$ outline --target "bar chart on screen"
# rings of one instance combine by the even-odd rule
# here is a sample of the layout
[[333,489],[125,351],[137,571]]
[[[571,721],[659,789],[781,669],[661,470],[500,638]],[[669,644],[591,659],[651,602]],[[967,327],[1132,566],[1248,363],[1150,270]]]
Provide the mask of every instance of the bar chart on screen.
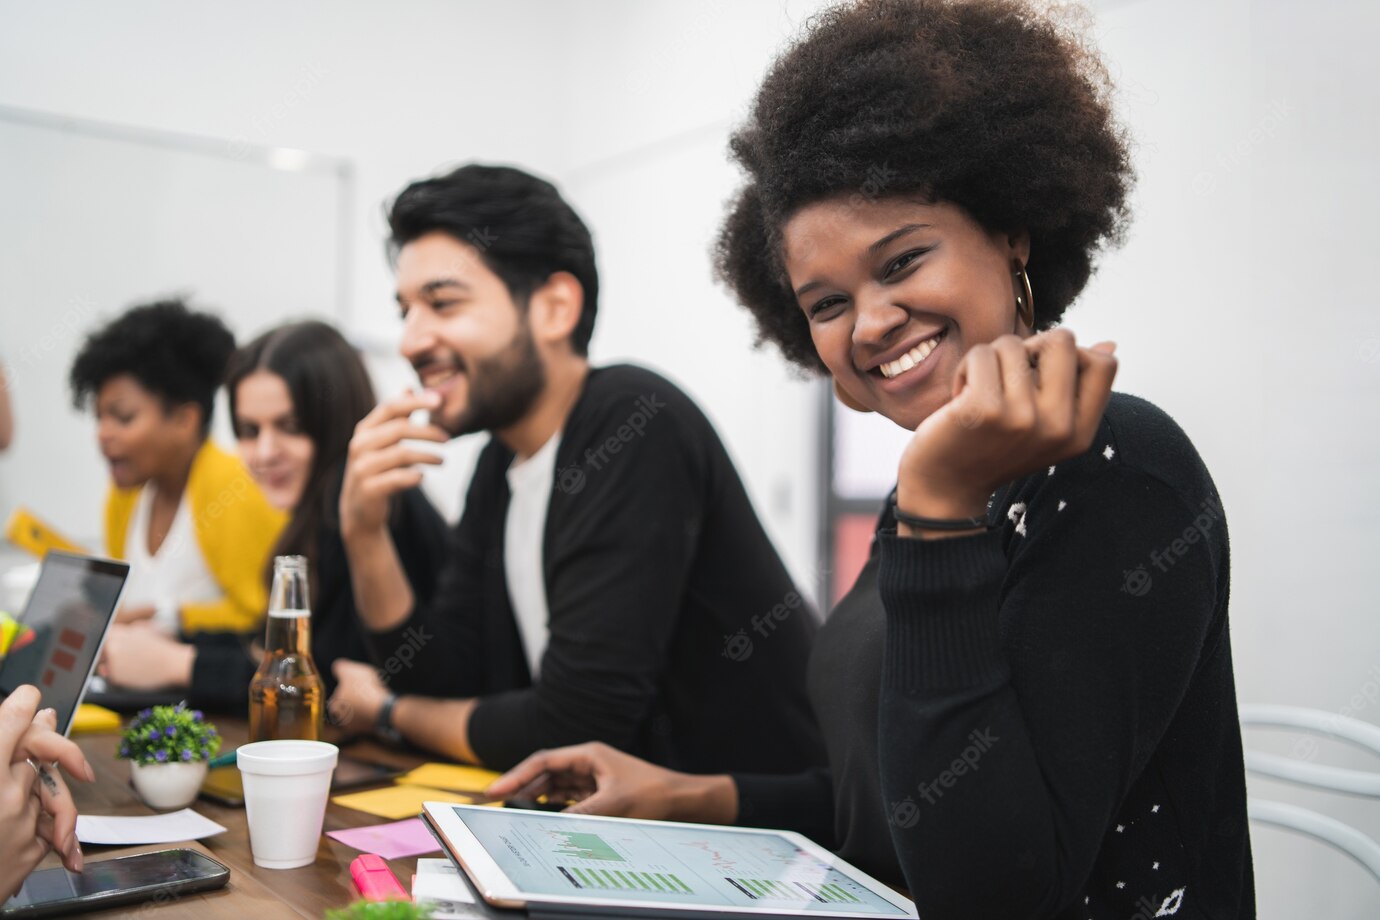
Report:
[[667,905],[733,905],[794,913],[868,913],[889,907],[877,895],[832,865],[784,837],[771,832],[718,832],[697,826],[655,826],[511,811],[486,814],[477,809],[464,809],[467,827],[484,843],[501,868],[524,892],[576,897],[594,896],[625,902],[649,902]]

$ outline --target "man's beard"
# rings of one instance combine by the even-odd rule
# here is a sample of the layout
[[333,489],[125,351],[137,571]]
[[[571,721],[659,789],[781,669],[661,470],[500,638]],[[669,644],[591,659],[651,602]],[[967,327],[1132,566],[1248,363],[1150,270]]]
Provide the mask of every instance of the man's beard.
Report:
[[546,375],[529,328],[523,323],[508,346],[494,356],[471,362],[468,369],[468,404],[456,418],[447,420],[439,415],[439,411],[432,414],[432,422],[444,429],[453,437],[484,431],[495,431],[511,427],[527,415],[546,385]]

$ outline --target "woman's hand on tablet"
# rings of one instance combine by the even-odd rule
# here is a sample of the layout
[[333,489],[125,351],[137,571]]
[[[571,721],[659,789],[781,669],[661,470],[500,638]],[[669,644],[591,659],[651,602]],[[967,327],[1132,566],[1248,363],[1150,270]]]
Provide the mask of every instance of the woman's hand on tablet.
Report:
[[499,778],[486,791],[493,799],[546,797],[551,801],[572,803],[564,810],[574,813],[732,825],[737,819],[738,803],[736,786],[730,776],[702,776],[676,772],[647,762],[597,741],[584,744],[535,753]]

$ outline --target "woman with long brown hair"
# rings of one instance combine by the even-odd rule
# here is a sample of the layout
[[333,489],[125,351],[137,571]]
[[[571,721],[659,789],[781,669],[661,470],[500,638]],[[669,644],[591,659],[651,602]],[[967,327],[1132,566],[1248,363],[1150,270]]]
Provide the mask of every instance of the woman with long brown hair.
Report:
[[[393,650],[371,648],[368,633],[356,615],[348,565],[339,533],[337,509],[346,453],[356,424],[375,406],[375,395],[359,353],[332,326],[310,320],[281,326],[260,336],[233,354],[225,378],[239,453],[270,504],[291,514],[273,549],[264,579],[270,579],[272,555],[300,555],[308,558],[312,592],[312,654],[329,694],[335,686],[331,663],[340,658],[361,661],[387,658]],[[132,650],[119,671],[140,674],[138,687],[188,687],[192,704],[208,708],[244,707],[248,683],[257,665],[257,634],[194,636],[189,644],[153,635]],[[419,596],[430,596],[446,546],[446,525],[418,487],[397,495],[391,512],[390,529],[412,588]]]

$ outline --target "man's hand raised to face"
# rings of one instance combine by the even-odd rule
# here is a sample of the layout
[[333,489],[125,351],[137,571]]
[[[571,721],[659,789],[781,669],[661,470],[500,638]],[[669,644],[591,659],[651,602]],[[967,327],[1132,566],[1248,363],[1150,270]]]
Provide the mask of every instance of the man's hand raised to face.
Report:
[[399,492],[419,485],[422,479],[420,464],[439,465],[443,458],[437,453],[405,443],[410,440],[444,443],[451,437],[435,424],[416,424],[409,417],[418,410],[435,410],[441,402],[439,395],[426,390],[420,393],[409,392],[379,405],[358,423],[350,443],[340,498],[340,519],[342,536],[347,542],[354,536],[380,533],[386,529],[390,498]]

